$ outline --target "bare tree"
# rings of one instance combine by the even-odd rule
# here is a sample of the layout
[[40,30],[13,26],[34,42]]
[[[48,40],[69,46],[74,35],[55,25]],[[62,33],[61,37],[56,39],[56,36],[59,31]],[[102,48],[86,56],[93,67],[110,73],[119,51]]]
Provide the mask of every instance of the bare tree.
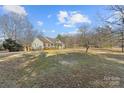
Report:
[[112,38],[113,40],[112,35],[113,35],[112,32],[112,28],[110,26],[106,25],[103,25],[105,26],[96,27],[95,32],[95,37],[96,41],[95,39],[96,43],[95,45],[98,47],[112,47],[113,43],[112,45],[113,41]]
[[90,41],[88,36],[89,26],[85,24],[81,25],[83,26],[80,26],[78,31],[80,32],[80,41],[81,45],[85,47],[86,49],[86,53],[87,53],[90,46]]
[[31,43],[37,32],[34,30],[33,31],[33,27],[31,23],[29,22],[27,17],[25,16],[21,16],[17,14],[13,13],[7,13],[9,14],[5,14],[1,16],[0,17],[0,27],[3,33],[5,38],[10,38],[19,42],[25,46],[30,46]]
[[124,52],[124,6],[120,5],[113,5],[115,6],[111,6],[108,8],[111,12],[111,16],[110,14],[106,19],[105,17],[105,22],[106,22],[112,25],[118,26],[120,28],[119,32],[120,32],[121,39],[120,40],[121,42],[122,52]]

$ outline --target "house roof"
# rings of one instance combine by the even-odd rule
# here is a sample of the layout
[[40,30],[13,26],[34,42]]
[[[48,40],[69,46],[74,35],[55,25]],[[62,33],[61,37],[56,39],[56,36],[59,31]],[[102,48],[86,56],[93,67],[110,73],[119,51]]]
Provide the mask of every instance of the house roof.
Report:
[[45,43],[54,43],[52,41],[45,37],[39,37],[39,39]]
[[46,36],[47,39],[54,43],[61,44],[64,42],[61,42],[61,40],[53,38],[47,37]]
[[56,42],[56,39],[54,38],[46,37],[47,39],[54,43]]
[[53,43],[51,44],[56,43],[62,44],[60,43],[63,43],[59,40],[54,38],[46,37],[39,37],[40,40],[46,43]]

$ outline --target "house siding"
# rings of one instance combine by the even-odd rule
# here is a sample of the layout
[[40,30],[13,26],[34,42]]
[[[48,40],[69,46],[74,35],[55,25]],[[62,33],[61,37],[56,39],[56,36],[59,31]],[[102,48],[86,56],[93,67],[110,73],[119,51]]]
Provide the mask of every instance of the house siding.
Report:
[[40,40],[37,38],[32,42],[32,49],[44,49],[44,43]]
[[33,42],[32,43],[32,49],[36,50],[39,49],[49,49],[53,48],[62,49],[66,46],[63,45],[65,44],[63,43],[59,40],[53,41],[53,42],[47,39],[47,42],[45,37],[45,41],[44,39],[35,38]]

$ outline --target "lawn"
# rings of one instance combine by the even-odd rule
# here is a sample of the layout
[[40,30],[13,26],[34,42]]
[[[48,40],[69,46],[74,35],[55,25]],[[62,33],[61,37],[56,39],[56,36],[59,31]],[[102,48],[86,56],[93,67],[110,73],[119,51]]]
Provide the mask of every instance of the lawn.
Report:
[[[35,52],[28,53],[24,53],[20,56],[7,61],[0,62],[0,71],[1,69],[0,76],[0,87],[36,87],[40,88],[45,87],[52,87],[50,88],[57,87],[82,87],[80,88],[87,87],[124,87],[124,55],[120,53],[106,52],[102,50],[100,51],[102,52],[98,54],[93,52],[97,50],[94,50],[86,54],[86,53],[80,50],[73,49],[73,51],[71,50],[63,50],[45,51],[45,53],[38,52],[34,53]],[[105,53],[101,53],[103,52],[105,52]]]

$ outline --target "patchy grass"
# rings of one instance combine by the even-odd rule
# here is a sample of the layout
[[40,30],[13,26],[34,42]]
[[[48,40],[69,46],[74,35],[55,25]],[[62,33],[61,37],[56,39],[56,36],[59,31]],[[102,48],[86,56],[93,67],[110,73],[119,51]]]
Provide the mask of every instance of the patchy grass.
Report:
[[[99,55],[80,53],[68,53],[66,54],[59,54],[55,56],[51,56],[42,58],[40,55],[34,63],[30,64],[31,68],[30,67],[31,71],[28,70],[26,70],[30,68],[26,67],[23,71],[29,74],[21,79],[20,83],[19,81],[20,87],[122,87],[121,83],[123,82],[123,78],[122,81],[120,78],[124,76],[124,72],[121,70],[124,70],[124,69],[119,69],[124,66],[121,65],[110,61],[105,60],[105,59],[98,56]],[[105,78],[115,78],[115,80],[105,80]],[[67,63],[65,63],[63,65],[63,61]],[[24,79],[26,76],[27,78],[26,80]],[[25,73],[24,74],[25,76]]]
[[[116,62],[110,60],[106,60],[106,57],[115,58],[124,61],[123,57],[124,56],[120,54],[116,55],[114,54],[109,55],[109,53],[105,54],[100,54],[90,53],[86,54],[81,51],[80,53],[80,50],[71,52],[71,51],[62,51],[55,50],[57,51],[48,51],[45,53],[27,53],[23,54],[19,58],[0,63],[0,71],[1,69],[0,76],[0,87],[49,87],[124,87],[124,64]],[[2,81],[4,77],[4,81],[2,83]]]

